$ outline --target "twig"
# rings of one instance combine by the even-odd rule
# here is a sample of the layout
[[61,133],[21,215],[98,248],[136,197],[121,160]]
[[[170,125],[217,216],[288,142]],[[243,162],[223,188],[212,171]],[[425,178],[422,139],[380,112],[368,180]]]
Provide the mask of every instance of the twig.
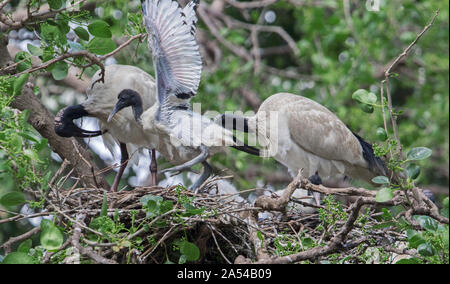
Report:
[[209,229],[211,232],[211,234],[218,250],[221,255],[228,264],[232,264],[232,262],[228,260],[228,259],[224,254],[220,248],[219,244],[218,243],[214,233],[211,227],[211,225],[207,224],[209,225],[207,225]]
[[385,130],[387,131],[387,127],[384,114],[384,105],[383,90],[386,86],[386,92],[389,112],[393,130],[395,140],[397,143],[397,154],[399,158],[403,158],[402,150],[402,146],[399,137],[398,132],[397,119],[397,115],[393,113],[392,100],[389,85],[389,79],[392,70],[402,59],[406,57],[411,49],[433,24],[439,13],[439,8],[435,13],[435,14],[430,21],[428,25],[426,25],[423,29],[405,50],[397,57],[394,60],[387,68],[384,72],[384,79],[381,83],[381,98],[383,113],[383,118],[385,126]]
[[114,261],[106,258],[96,253],[93,249],[89,247],[85,247],[81,246],[80,241],[82,229],[81,231],[81,223],[84,219],[85,217],[86,216],[81,214],[77,217],[77,221],[74,225],[74,231],[72,239],[72,244],[82,255],[86,255],[97,263],[104,264],[116,264],[118,263]]
[[234,0],[225,0],[227,3],[234,7],[241,9],[249,9],[265,7],[270,5],[279,1],[280,0],[266,0],[254,1],[242,2]]
[[41,230],[40,226],[36,226],[38,227],[35,227],[29,231],[23,234],[16,237],[12,237],[6,242],[0,246],[0,250],[2,248],[4,248],[5,254],[9,254],[10,253],[12,249],[12,245],[17,242],[22,241],[29,238],[40,231]]

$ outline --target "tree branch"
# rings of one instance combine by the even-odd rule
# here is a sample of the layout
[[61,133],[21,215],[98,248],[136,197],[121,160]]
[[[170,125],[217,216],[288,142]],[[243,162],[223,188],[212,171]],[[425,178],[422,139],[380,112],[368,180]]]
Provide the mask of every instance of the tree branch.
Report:
[[[30,111],[29,122],[44,138],[48,139],[51,149],[59,155],[63,159],[67,159],[74,169],[77,176],[80,177],[84,185],[88,187],[95,187],[96,183],[95,180],[97,180],[99,186],[105,189],[110,188],[104,177],[100,176],[95,178],[92,174],[91,169],[84,164],[83,160],[91,161],[92,159],[90,152],[79,145],[75,138],[64,138],[55,134],[53,127],[54,121],[54,117],[45,107],[35,95],[30,87],[25,86],[22,91],[21,95],[16,97],[14,101],[11,104],[12,107],[20,110],[28,109]],[[98,166],[91,162],[92,165],[95,172],[99,172]],[[80,154],[73,150],[75,146]],[[69,140],[73,143],[68,143]]]

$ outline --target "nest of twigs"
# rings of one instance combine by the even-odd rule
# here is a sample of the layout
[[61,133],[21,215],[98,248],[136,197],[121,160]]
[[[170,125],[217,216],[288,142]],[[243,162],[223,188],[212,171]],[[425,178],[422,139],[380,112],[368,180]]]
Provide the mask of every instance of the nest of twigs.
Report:
[[[329,188],[311,183],[300,174],[289,184],[281,195],[260,195],[252,205],[241,197],[236,198],[239,194],[216,194],[220,177],[211,178],[195,193],[181,186],[162,187],[138,187],[128,191],[112,192],[99,188],[76,187],[77,183],[69,188],[62,187],[68,176],[63,177],[58,183],[55,177],[49,184],[50,189],[42,196],[39,192],[27,191],[38,200],[45,200],[43,212],[30,215],[17,215],[5,221],[16,221],[36,216],[55,215],[55,224],[64,229],[64,244],[56,251],[46,252],[40,263],[185,263],[336,263],[340,262],[355,263],[394,262],[399,259],[417,256],[417,251],[406,249],[406,235],[384,219],[380,206],[402,206],[406,209],[392,218],[391,223],[402,218],[417,226],[411,216],[415,214],[428,215],[443,223],[448,223],[448,219],[438,215],[436,206],[425,197],[420,189],[415,188],[408,192],[398,191],[392,200],[381,203],[376,202],[374,191],[361,188]],[[325,197],[322,205],[316,206],[303,199],[297,200],[291,196],[297,188],[319,192]],[[13,243],[23,240],[38,232],[41,228],[37,227],[22,235],[12,238],[2,246],[8,254]],[[312,206],[314,213],[309,213]]]
[[[373,192],[359,189],[340,190],[337,195],[360,197],[347,205],[332,200],[323,206],[315,206],[302,200],[296,200],[291,197],[294,190],[300,187],[312,189],[327,194],[325,187],[311,185],[299,175],[286,189],[282,196],[260,196],[253,205],[241,200],[237,201],[234,195],[215,195],[218,178],[210,179],[195,193],[179,185],[167,188],[155,187],[138,187],[128,191],[112,192],[97,188],[79,188],[50,190],[45,197],[49,211],[56,213],[58,224],[66,229],[68,239],[60,249],[65,255],[59,258],[66,263],[80,262],[109,263],[162,263],[171,262],[218,263],[286,263],[302,261],[320,263],[336,260],[336,253],[347,262],[378,262],[376,258],[367,261],[367,248],[380,247],[387,251],[411,255],[415,252],[397,249],[395,245],[407,238],[391,227],[382,228],[379,217],[381,213],[374,207]],[[316,212],[307,214],[294,204],[299,203],[305,208],[309,206],[316,207]],[[398,195],[390,204],[395,205],[402,198]],[[46,255],[48,262],[55,252]]]

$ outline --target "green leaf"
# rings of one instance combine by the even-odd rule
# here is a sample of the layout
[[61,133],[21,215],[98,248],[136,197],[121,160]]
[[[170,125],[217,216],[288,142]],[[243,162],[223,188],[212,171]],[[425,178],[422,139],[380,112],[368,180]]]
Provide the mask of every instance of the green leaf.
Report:
[[35,150],[38,152],[42,151],[46,146],[47,148],[48,143],[48,139],[45,138],[41,138],[40,141],[39,141],[36,143],[34,145]]
[[51,251],[59,249],[62,245],[64,240],[63,235],[61,232],[51,221],[43,219],[41,222],[41,228],[42,232],[40,238],[41,245],[46,249]]
[[160,203],[164,200],[163,199],[161,196],[157,196],[149,194],[140,198],[140,203],[143,205],[147,205],[148,201],[151,200],[155,201],[156,203]]
[[407,152],[406,158],[409,160],[422,160],[427,158],[431,156],[432,152],[432,150],[428,148],[424,147],[416,147]]
[[28,253],[32,246],[32,240],[30,239],[26,239],[28,240],[23,241],[19,246],[17,249],[17,252]]
[[108,53],[113,51],[116,47],[116,45],[112,39],[103,38],[97,37],[95,37],[88,43],[87,48],[90,52],[100,55],[104,55]]
[[89,34],[85,29],[81,27],[78,27],[74,29],[74,31],[79,38],[86,41],[89,41],[90,36],[89,35]]
[[13,252],[9,254],[3,259],[2,264],[34,264],[35,262],[33,258],[27,254],[23,252]]
[[157,202],[153,200],[149,200],[147,203],[147,211],[153,213],[157,213],[155,212],[159,209],[158,206]]
[[[55,44],[58,45],[63,45],[68,42],[67,41],[66,34],[58,27],[57,23],[53,23],[49,21],[45,23],[41,24],[41,36],[45,41],[51,45]],[[45,55],[45,50],[44,53]]]
[[[447,226],[444,228],[446,229],[441,232],[441,236],[444,247],[448,252],[449,248],[449,227]],[[448,216],[447,217],[448,219]]]
[[413,180],[414,180],[415,178],[416,180],[420,173],[420,167],[418,165],[414,164],[408,164],[406,167],[406,172],[408,177]]
[[10,192],[4,195],[0,198],[0,204],[2,204],[4,206],[13,206],[20,205],[26,202],[25,198],[23,193],[21,192],[13,191],[15,192]]
[[377,176],[372,179],[372,182],[379,184],[389,184],[390,182],[388,177],[384,176]]
[[359,103],[360,108],[365,112],[368,113],[373,113],[374,109],[375,108],[371,105],[366,104],[362,103]]
[[187,260],[187,259],[186,255],[182,254],[184,255],[181,255],[179,259],[178,264],[185,264]]
[[163,214],[173,209],[173,205],[174,206],[172,201],[167,200],[163,202],[162,201],[160,208],[160,209],[161,212],[159,213]]
[[43,51],[42,49],[31,44],[29,44],[28,43],[27,48],[30,53],[31,54],[35,56],[41,56],[43,55]]
[[28,73],[20,75],[18,78],[17,77],[14,81],[13,86],[13,95],[16,96],[20,95],[24,86],[27,82],[30,75],[29,73]]
[[262,233],[260,232],[262,231],[257,231],[257,236],[260,241],[263,241],[264,239],[264,237]]
[[108,206],[107,201],[107,197],[106,193],[105,193],[103,198],[101,211],[100,216],[107,216],[107,212]]
[[15,62],[17,63],[20,62],[17,66],[17,70],[18,72],[22,72],[30,68],[31,68],[32,64],[31,55],[27,52],[23,51],[19,51],[15,56],[14,61]]
[[353,99],[361,103],[366,104],[373,104],[377,102],[377,96],[374,94],[364,89],[359,89],[353,93],[352,98]]
[[70,27],[68,21],[66,19],[62,19],[58,21],[58,28],[62,34],[66,35],[66,34],[70,32]]
[[381,141],[386,141],[387,137],[387,134],[384,128],[380,127],[378,128],[377,128],[376,132],[377,138]]
[[175,263],[171,261],[167,258],[165,262],[163,263],[166,264],[175,264]]
[[416,231],[408,230],[407,233],[409,245],[410,248],[416,248],[421,244],[426,242],[425,238],[423,237],[422,233]]
[[449,197],[447,196],[442,202],[444,208],[449,208]]
[[184,255],[186,256],[186,260],[189,261],[194,261],[200,258],[200,251],[198,247],[194,244],[190,242],[186,241],[185,241],[180,244],[180,252]]
[[387,221],[392,220],[393,218],[393,216],[391,212],[386,208],[382,208],[382,212],[383,212],[382,218]]
[[62,0],[48,0],[48,3],[51,9],[55,10],[61,8],[62,4]]
[[91,34],[96,37],[105,38],[111,38],[112,35],[109,24],[104,21],[99,20],[92,23],[88,26],[88,29]]
[[305,248],[310,248],[314,247],[315,243],[313,239],[309,237],[308,237],[301,239],[302,243],[302,246]]
[[183,207],[186,209],[186,213],[182,214],[185,216],[190,216],[199,214],[203,213],[205,209],[204,207],[200,208],[196,208],[196,207],[189,203],[183,203]]
[[393,197],[393,190],[390,188],[381,188],[377,193],[375,199],[378,202],[385,202],[391,200]]
[[417,249],[418,253],[423,256],[432,256],[434,255],[434,251],[432,245],[426,242],[421,244],[417,247]]
[[17,151],[21,150],[23,145],[23,141],[21,137],[17,134],[15,133],[11,135],[10,142],[11,146]]
[[420,226],[428,231],[433,233],[437,232],[438,228],[438,223],[432,218],[428,216],[414,216],[414,217],[418,222]]
[[419,259],[415,258],[410,258],[406,259],[402,259],[396,262],[395,264],[417,264],[421,263]]
[[68,65],[67,63],[63,61],[60,61],[55,63],[54,62],[53,66],[52,70],[51,70],[53,78],[56,80],[61,80],[67,77],[68,71]]

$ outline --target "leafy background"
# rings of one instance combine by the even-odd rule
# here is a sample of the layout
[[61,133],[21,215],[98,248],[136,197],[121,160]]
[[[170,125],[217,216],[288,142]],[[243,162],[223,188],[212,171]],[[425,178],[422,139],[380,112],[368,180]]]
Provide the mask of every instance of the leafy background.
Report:
[[[374,143],[382,144],[376,130],[384,125],[379,108],[370,114],[363,111],[351,96],[357,89],[366,89],[379,96],[381,82],[385,68],[409,44],[428,22],[439,7],[440,13],[434,25],[415,46],[408,57],[393,71],[398,74],[389,80],[395,110],[401,112],[398,120],[400,139],[406,151],[414,147],[425,146],[433,150],[432,157],[419,163],[422,169],[416,183],[447,195],[449,182],[449,42],[448,0],[426,1],[381,1],[380,11],[367,11],[364,1],[324,1],[279,1],[265,8],[250,9],[245,13],[229,4],[225,4],[224,14],[242,22],[281,26],[292,38],[299,52],[295,55],[278,34],[262,32],[258,37],[260,47],[266,51],[273,47],[282,47],[279,51],[261,57],[261,67],[256,67],[254,61],[244,59],[220,43],[203,21],[199,22],[203,57],[206,63],[198,95],[192,102],[202,102],[202,110],[214,110],[220,112],[231,110],[247,111],[255,109],[242,94],[248,93],[262,100],[277,92],[290,92],[311,98],[333,111],[352,130]],[[139,1],[98,1],[96,11],[79,13],[75,15],[63,14],[54,20],[41,23],[37,30],[43,40],[34,48],[29,48],[25,38],[18,35],[9,42],[21,47],[22,51],[15,57],[19,71],[31,67],[31,54],[48,60],[69,50],[73,51],[86,49],[99,55],[113,51],[123,36],[134,35],[142,31],[140,23]],[[29,187],[44,187],[59,167],[61,162],[46,144],[46,140],[26,123],[27,112],[16,115],[15,110],[9,107],[8,89],[14,90],[14,84],[1,77],[0,174],[0,196]],[[233,185],[242,190],[269,183],[281,189],[290,180],[285,168],[271,159],[262,160],[231,149],[227,155],[220,154],[210,159],[217,174],[234,174]],[[85,100],[83,93],[67,86],[62,80],[66,77],[71,64],[87,64],[83,59],[77,58],[53,66],[36,79],[35,93],[54,114],[64,106]],[[154,75],[150,54],[146,45],[134,42],[106,62],[135,65]],[[250,51],[253,47],[250,33],[247,29],[222,27],[219,32],[226,41]],[[0,228],[0,244],[12,233],[23,231],[23,227],[12,224],[2,224]],[[216,65],[207,60],[214,50],[206,46],[208,42],[213,42],[221,56]],[[19,196],[10,195],[6,208],[15,209],[22,201]],[[11,9],[24,9],[24,1],[11,1]],[[137,173],[129,169],[120,184],[125,187],[127,180]],[[98,68],[93,66],[86,69],[84,75],[91,76]],[[96,161],[105,167],[110,162],[97,155]],[[63,1],[47,1],[54,8],[61,7]],[[108,179],[111,183],[115,173],[109,173]],[[160,158],[161,167],[169,166]],[[43,1],[30,1],[36,5]]]

